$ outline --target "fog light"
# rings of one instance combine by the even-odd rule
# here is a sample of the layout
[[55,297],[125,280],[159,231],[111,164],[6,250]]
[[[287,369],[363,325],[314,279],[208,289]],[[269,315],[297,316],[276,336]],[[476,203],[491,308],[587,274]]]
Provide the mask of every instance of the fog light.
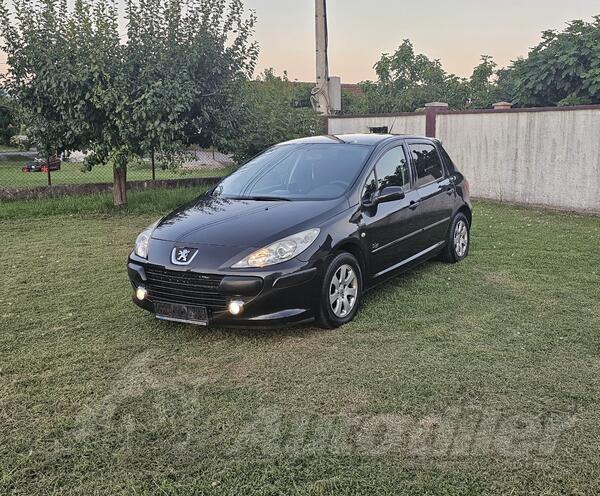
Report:
[[242,312],[244,303],[242,302],[244,301],[236,300],[232,300],[229,304],[228,309],[231,314],[235,316],[240,314]]
[[147,291],[143,286],[142,288],[141,286],[137,288],[135,294],[137,299],[141,301],[145,299],[147,296]]

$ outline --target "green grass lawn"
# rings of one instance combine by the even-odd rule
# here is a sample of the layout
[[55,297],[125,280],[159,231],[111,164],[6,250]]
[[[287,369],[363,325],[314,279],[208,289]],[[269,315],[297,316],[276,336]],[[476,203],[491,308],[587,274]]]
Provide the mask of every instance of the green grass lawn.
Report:
[[126,206],[120,209],[114,208],[111,194],[102,193],[79,196],[68,196],[51,199],[36,199],[24,201],[0,201],[0,221],[21,219],[27,221],[36,217],[54,217],[63,215],[76,216],[95,214],[111,214],[116,216],[131,215],[149,215],[159,217],[201,194],[207,187],[200,187],[174,189],[166,188],[161,188],[138,191],[129,191],[127,195],[130,201]]
[[[472,253],[464,263],[452,266],[433,261],[370,292],[355,322],[330,332],[309,326],[276,330],[208,329],[160,322],[133,306],[124,264],[136,234],[176,201],[192,195],[187,191],[160,199],[157,192],[132,193],[130,207],[115,214],[99,196],[71,212],[45,206],[36,216],[20,215],[16,201],[0,220],[2,277],[0,281],[0,494],[365,494],[545,494],[597,494],[600,490],[600,341],[599,218],[547,212],[478,202],[474,219]],[[21,211],[35,213],[29,203]]]
[[[52,184],[113,183],[113,170],[108,166],[98,166],[89,171],[83,171],[80,163],[64,162],[61,166],[61,170],[51,172]],[[41,172],[23,173],[20,168],[32,159],[27,158],[19,159],[13,157],[9,160],[0,160],[0,187],[14,187],[43,186],[47,185],[47,175]],[[176,170],[164,170],[157,166],[156,171],[156,179],[175,179],[193,177],[221,176],[230,173],[233,169],[229,168],[213,169],[202,169],[190,171]],[[152,180],[151,168],[142,166],[130,167],[127,172],[128,180],[132,181],[141,180]]]

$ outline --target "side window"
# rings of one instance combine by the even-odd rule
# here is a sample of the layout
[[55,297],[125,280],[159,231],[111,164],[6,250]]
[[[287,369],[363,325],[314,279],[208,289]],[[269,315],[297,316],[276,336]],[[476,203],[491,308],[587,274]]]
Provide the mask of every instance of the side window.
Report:
[[388,186],[399,186],[410,190],[410,171],[403,146],[399,146],[390,150],[384,154],[376,165],[376,169],[378,182],[377,187],[381,189]]
[[456,169],[455,165],[445,149],[442,147],[440,147],[440,151],[443,159],[445,162],[447,171],[451,174],[455,173]]
[[377,189],[377,182],[375,177],[375,173],[373,170],[368,177],[362,195],[362,200],[368,200]]
[[417,178],[417,186],[425,185],[439,179],[443,178],[444,174],[443,169],[438,152],[434,146],[429,144],[411,144],[409,146],[413,161],[414,161]]

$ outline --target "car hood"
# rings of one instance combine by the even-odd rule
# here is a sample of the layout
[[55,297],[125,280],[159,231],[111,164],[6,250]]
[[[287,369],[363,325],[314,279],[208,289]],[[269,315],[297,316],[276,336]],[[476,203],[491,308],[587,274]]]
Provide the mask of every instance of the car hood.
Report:
[[345,199],[318,201],[260,201],[227,199],[206,195],[174,211],[161,220],[152,233],[152,238],[180,243],[203,244],[260,248],[277,240],[303,230],[319,226],[325,220],[349,207]]

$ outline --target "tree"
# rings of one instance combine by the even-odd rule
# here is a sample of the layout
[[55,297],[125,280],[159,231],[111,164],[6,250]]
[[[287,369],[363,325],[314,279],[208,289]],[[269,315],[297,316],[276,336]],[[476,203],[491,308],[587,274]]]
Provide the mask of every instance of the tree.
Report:
[[474,68],[472,75],[468,81],[469,89],[469,99],[468,106],[474,108],[488,108],[494,103],[498,101],[495,91],[496,87],[492,79],[495,74],[497,65],[493,60],[491,56],[486,55],[482,55],[480,64]]
[[69,131],[69,126],[63,114],[64,107],[73,109],[70,88],[70,81],[66,70],[69,48],[66,43],[67,31],[66,19],[59,15],[61,7],[55,1],[49,1],[44,5],[25,2],[15,2],[14,6],[16,21],[15,26],[11,24],[8,10],[4,4],[0,4],[0,19],[2,23],[2,34],[5,39],[3,49],[7,54],[9,69],[5,79],[5,86],[9,94],[18,101],[27,125],[30,141],[37,146],[39,150],[47,156],[67,150],[75,144],[75,135]]
[[255,80],[246,82],[235,104],[237,108],[236,115],[238,119],[233,129],[223,130],[219,139],[220,148],[232,152],[237,160],[246,160],[278,142],[312,135],[321,134],[321,123],[319,115],[310,107],[305,106],[306,89],[300,85],[290,82],[285,73],[282,77],[275,75],[272,69],[268,69]]
[[509,67],[498,69],[491,56],[484,55],[468,80],[446,73],[438,60],[432,60],[421,54],[416,54],[410,40],[405,40],[393,54],[384,54],[375,65],[377,80],[360,83],[365,96],[345,99],[344,113],[413,111],[431,101],[443,101],[449,103],[450,108],[489,108],[494,102],[509,101],[518,106],[549,106],[600,103],[600,16],[595,16],[592,22],[577,20],[570,22],[562,33],[551,30],[542,32],[542,40],[525,58],[514,61]]
[[367,112],[392,112],[413,111],[430,101],[444,101],[454,108],[462,108],[467,105],[468,97],[468,88],[465,80],[454,75],[445,72],[439,60],[432,60],[424,55],[415,53],[412,42],[405,40],[393,54],[383,54],[380,60],[374,66],[378,78],[377,82],[367,81],[360,84],[365,95]]
[[[393,55],[384,54],[375,66],[378,79],[375,83],[368,81],[362,84],[365,93],[366,109],[370,112],[413,111],[429,101],[446,101],[453,109],[472,108],[489,108],[494,102],[509,101],[518,106],[549,106],[600,103],[600,16],[596,16],[592,22],[577,20],[570,22],[564,32],[550,30],[542,32],[542,41],[523,59],[516,60],[507,68],[498,69],[491,56],[483,55],[468,81],[444,71],[439,61],[415,54],[412,44],[406,39]],[[364,111],[364,102],[351,102],[352,107]]]
[[11,145],[11,138],[18,133],[20,127],[18,110],[17,106],[17,102],[7,96],[0,96],[0,143],[4,145]]
[[[252,39],[255,15],[245,16],[241,0],[130,0],[126,7],[127,40],[122,42],[117,27],[117,5],[110,0],[76,0],[72,9],[68,9],[66,0],[13,0],[14,17],[4,3],[0,4],[0,18],[9,67],[7,83],[11,92],[27,112],[30,132],[37,145],[43,149],[57,153],[79,150],[91,151],[87,165],[110,164],[114,171],[113,199],[116,206],[126,202],[126,167],[130,160],[158,149],[168,150],[203,133],[207,135],[236,85],[252,74],[258,49]],[[223,121],[232,117],[223,112]]]
[[365,95],[362,90],[358,93],[353,92],[346,89],[342,88],[342,97],[341,114],[363,114],[369,112],[367,99]]
[[530,51],[527,58],[515,61],[510,68],[513,89],[517,103],[522,106],[549,106],[600,103],[600,16],[595,16],[593,23],[576,20],[569,23],[563,33],[550,30],[542,32],[542,42]]

